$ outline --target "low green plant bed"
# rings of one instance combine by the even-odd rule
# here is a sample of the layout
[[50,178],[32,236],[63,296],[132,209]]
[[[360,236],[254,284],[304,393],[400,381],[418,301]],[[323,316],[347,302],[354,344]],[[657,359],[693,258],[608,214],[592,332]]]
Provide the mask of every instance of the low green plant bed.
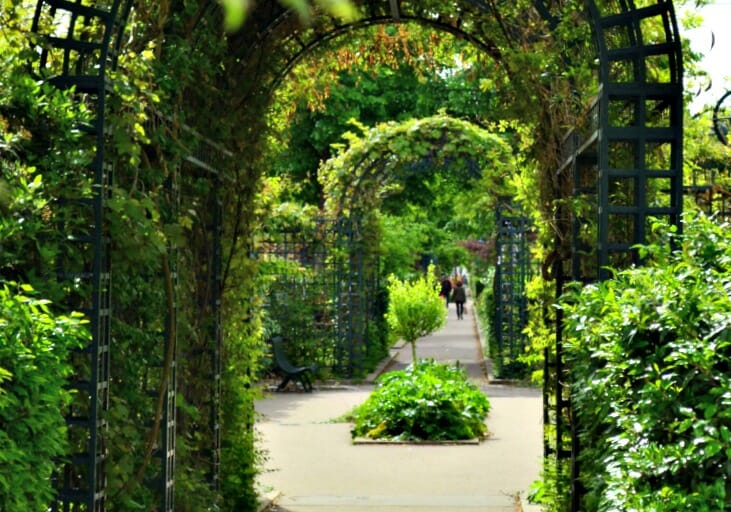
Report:
[[422,360],[415,366],[409,366],[406,370],[387,373],[378,378],[375,390],[367,400],[354,411],[354,428],[350,431],[353,438],[387,439],[402,441],[447,441],[464,440],[485,437],[487,430],[485,419],[490,408],[489,400],[476,385],[469,381],[465,371],[461,368],[428,360]]

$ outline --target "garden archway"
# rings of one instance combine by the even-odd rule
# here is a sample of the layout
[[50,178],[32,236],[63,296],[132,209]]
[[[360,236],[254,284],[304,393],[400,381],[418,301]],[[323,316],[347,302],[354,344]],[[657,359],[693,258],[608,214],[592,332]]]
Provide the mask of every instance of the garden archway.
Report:
[[[682,186],[682,83],[681,44],[671,1],[636,7],[632,1],[589,2],[586,11],[573,9],[573,4],[552,5],[536,0],[529,9],[505,18],[493,4],[479,0],[446,3],[397,0],[354,1],[360,10],[359,24],[415,21],[464,35],[488,52],[511,80],[521,80],[520,60],[511,60],[502,44],[513,37],[516,44],[538,44],[547,33],[566,38],[567,57],[589,61],[598,56],[598,95],[581,123],[564,140],[559,150],[557,125],[546,122],[546,147],[553,147],[553,199],[583,199],[584,210],[572,211],[563,203],[555,213],[557,237],[553,268],[559,289],[564,278],[588,281],[606,277],[605,266],[624,266],[637,259],[631,247],[645,240],[649,217],[662,217],[677,225],[680,219]],[[112,270],[105,221],[114,175],[114,158],[107,150],[106,102],[112,89],[109,79],[124,45],[132,0],[71,1],[67,0],[38,0],[31,30],[40,36],[33,72],[61,88],[74,88],[80,100],[90,107],[92,119],[83,126],[95,151],[88,170],[94,193],[89,197],[64,199],[78,202],[79,215],[86,219],[87,233],[72,237],[86,260],[78,269],[62,269],[61,273],[88,284],[87,308],[93,339],[87,351],[87,375],[79,375],[76,385],[84,402],[68,420],[76,431],[77,451],[59,481],[59,509],[106,510],[106,460],[105,431],[110,398],[110,324],[112,317]],[[245,27],[229,38],[230,66],[220,80],[230,82],[228,102],[240,110],[243,125],[255,133],[269,94],[301,55],[351,27],[325,16],[317,16],[310,26],[302,27],[293,15],[275,2],[260,2],[249,15]],[[225,177],[217,164],[224,152],[215,146],[201,144],[214,152],[191,151],[187,160],[210,174],[213,192],[208,199],[212,204],[208,313],[210,317],[211,383],[211,479],[215,487],[219,474],[220,439],[221,259],[221,184]],[[173,511],[173,469],[175,453],[175,379],[170,374],[173,361],[165,359],[169,382],[160,399],[166,414],[160,447],[162,510]],[[560,352],[552,362],[554,378],[551,384],[558,427],[554,449],[561,457],[571,450],[561,433],[568,399],[560,383],[563,370]],[[202,2],[190,17],[189,30],[216,30],[217,4]],[[596,50],[582,55],[581,23],[587,19],[595,34]],[[516,28],[526,22],[524,14],[539,31],[520,35]],[[174,326],[175,318],[165,311],[167,325]]]
[[360,138],[351,136],[349,146],[321,165],[319,175],[326,193],[325,209],[333,215],[363,214],[378,208],[387,187],[401,182],[421,169],[432,171],[439,169],[467,180],[480,178],[488,181],[494,203],[489,202],[481,206],[489,208],[496,205],[498,198],[512,198],[515,194],[515,186],[510,179],[519,170],[510,145],[504,138],[469,122],[443,115],[437,115],[427,118],[385,123],[372,128]]
[[[514,127],[503,126],[498,134],[444,114],[427,118],[413,119],[399,123],[391,122],[375,126],[359,137],[347,134],[343,137],[349,140],[347,147],[320,166],[320,179],[324,186],[326,200],[325,207],[331,216],[355,218],[367,236],[379,236],[373,225],[372,213],[379,211],[386,196],[397,195],[412,174],[440,173],[458,181],[466,188],[452,200],[471,204],[472,209],[482,210],[480,217],[484,222],[479,233],[472,234],[477,238],[495,237],[496,259],[495,290],[495,314],[492,323],[497,343],[491,343],[491,355],[498,375],[503,376],[509,363],[514,365],[523,344],[522,330],[526,323],[525,289],[528,278],[529,247],[526,241],[530,222],[522,214],[521,197],[526,197],[526,191],[519,189],[533,183],[531,165],[520,165],[508,140],[519,137]],[[379,247],[378,241],[371,238],[362,242],[360,253],[367,252],[369,247]],[[379,268],[375,260],[358,268]],[[470,194],[466,187],[473,187],[481,192]]]
[[[507,139],[511,134],[496,135],[468,122],[440,114],[432,117],[382,123],[370,129],[358,124],[361,134],[347,133],[342,137],[348,141],[337,154],[320,165],[319,178],[323,188],[324,205],[315,219],[292,218],[284,225],[276,220],[267,225],[258,258],[273,286],[267,294],[269,304],[266,309],[272,330],[297,344],[288,348],[294,358],[315,362],[321,370],[334,373],[337,377],[360,378],[369,361],[384,359],[389,347],[383,331],[382,270],[381,212],[388,201],[401,205],[420,195],[414,188],[431,197],[436,189],[456,191],[441,199],[447,204],[468,204],[482,212],[478,217],[483,224],[478,236],[489,237],[493,229],[495,204],[514,195],[513,177],[520,171]],[[299,304],[292,312],[285,304]]]

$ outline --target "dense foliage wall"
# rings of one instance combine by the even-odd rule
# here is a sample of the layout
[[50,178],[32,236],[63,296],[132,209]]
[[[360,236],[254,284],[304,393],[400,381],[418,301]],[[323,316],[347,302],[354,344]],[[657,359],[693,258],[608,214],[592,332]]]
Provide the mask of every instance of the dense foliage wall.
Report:
[[30,286],[10,283],[0,286],[0,402],[0,499],[3,509],[36,512],[46,511],[54,492],[51,478],[56,470],[55,460],[65,455],[68,447],[67,430],[61,411],[69,403],[72,391],[67,388],[67,379],[73,370],[69,360],[73,351],[81,348],[89,337],[80,314],[66,315],[55,313],[47,300],[38,299]]
[[683,236],[669,232],[667,227],[655,227],[662,240],[642,251],[648,256],[648,266],[616,273],[615,279],[566,294],[562,302],[566,320],[566,344],[572,370],[572,391],[581,446],[581,483],[586,491],[579,510],[671,510],[676,511],[725,510],[730,504],[728,463],[731,416],[728,409],[731,404],[731,300],[728,292],[731,286],[731,243],[727,225],[720,225],[699,215],[686,215]]
[[[239,253],[256,218],[251,213],[257,182],[254,169],[241,167],[222,147],[237,149],[231,134],[239,125],[219,88],[225,42],[216,11],[193,2],[136,2],[118,70],[110,75],[114,92],[108,96],[107,124],[111,135],[106,150],[115,167],[116,177],[106,215],[113,264],[112,393],[107,432],[107,479],[110,510],[153,510],[160,500],[149,484],[160,474],[160,462],[153,455],[162,420],[159,396],[169,375],[164,369],[173,348],[178,358],[178,431],[176,461],[177,510],[202,510],[217,502],[222,510],[248,510],[256,506],[254,483],[258,450],[254,447],[252,385],[261,351],[252,265]],[[15,2],[4,4],[0,16],[3,33],[0,49],[3,71],[0,77],[0,228],[1,236],[0,279],[34,287],[40,297],[54,300],[53,311],[83,307],[89,290],[77,289],[57,279],[58,257],[73,258],[75,248],[64,240],[74,221],[63,199],[90,193],[86,167],[94,153],[83,145],[78,126],[90,116],[72,92],[62,92],[27,75],[26,59],[32,59],[26,25],[30,8]],[[226,208],[223,284],[230,302],[224,304],[226,330],[234,334],[225,338],[222,390],[222,475],[220,490],[211,485],[211,408],[213,328],[209,321],[213,294],[212,227],[216,200]],[[185,160],[207,143],[186,124],[217,140],[214,152],[222,156],[215,163],[219,176]],[[33,443],[42,469],[51,463],[49,456],[62,456],[65,444],[49,436],[64,433],[62,428]],[[38,365],[38,379],[62,378],[65,353],[59,344],[53,364]],[[225,174],[228,181],[216,198],[216,180]],[[37,499],[49,503],[50,489],[37,494]],[[165,323],[168,316],[178,317],[173,329]],[[46,413],[61,420],[59,408]],[[16,367],[3,362],[2,367],[12,373]],[[28,477],[44,480],[38,471]],[[65,398],[59,391],[58,404]]]

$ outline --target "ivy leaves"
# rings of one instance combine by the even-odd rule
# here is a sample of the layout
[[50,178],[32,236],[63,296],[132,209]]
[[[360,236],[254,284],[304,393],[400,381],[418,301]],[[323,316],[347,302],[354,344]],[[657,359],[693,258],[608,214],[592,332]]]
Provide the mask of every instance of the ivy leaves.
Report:
[[55,468],[54,459],[66,455],[67,445],[65,422],[60,410],[71,398],[66,379],[72,370],[67,360],[72,349],[79,349],[90,336],[80,315],[54,315],[51,311],[48,301],[37,299],[33,290],[28,284],[20,286],[10,283],[0,287],[0,395],[0,501],[7,510],[46,511],[53,495],[51,475]]

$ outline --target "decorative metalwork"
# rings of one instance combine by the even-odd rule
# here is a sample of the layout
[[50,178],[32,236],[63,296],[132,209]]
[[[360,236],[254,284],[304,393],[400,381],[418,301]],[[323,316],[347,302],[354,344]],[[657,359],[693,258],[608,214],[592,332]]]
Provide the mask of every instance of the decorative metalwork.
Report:
[[258,94],[270,94],[305,55],[331,40],[355,30],[374,25],[398,22],[415,22],[437,30],[451,33],[473,44],[495,58],[499,57],[500,51],[497,45],[486,36],[480,36],[462,27],[474,25],[477,19],[488,12],[488,8],[483,2],[474,0],[463,2],[459,9],[449,8],[447,13],[434,12],[433,7],[418,1],[367,0],[355,2],[361,6],[366,16],[352,23],[345,23],[332,17],[321,15],[308,27],[303,28],[293,12],[272,2],[256,13],[246,30],[242,30],[230,37],[232,53],[240,56],[239,63],[240,68],[231,72],[237,76],[247,77],[247,83],[252,89],[241,97],[248,99]]
[[525,337],[523,330],[527,324],[526,284],[529,277],[529,264],[530,256],[527,242],[530,219],[513,210],[504,203],[499,205],[496,217],[496,238],[495,242],[496,262],[494,282],[496,308],[495,315],[495,335],[497,347],[496,353],[491,353],[495,363],[497,376],[502,378],[520,376],[526,367],[517,359],[524,353]]
[[[174,512],[175,455],[176,443],[176,404],[177,382],[177,304],[179,248],[172,243],[168,247],[167,261],[169,276],[169,288],[168,293],[172,294],[172,307],[166,316],[163,349],[161,356],[162,364],[160,371],[166,386],[162,391],[163,395],[163,406],[158,447],[153,455],[158,459],[161,470],[158,485],[158,493],[160,497],[160,512]],[[180,190],[173,178],[169,177],[165,184],[167,209],[166,216],[168,222],[177,222],[179,216],[180,198]]]
[[58,0],[38,0],[31,30],[40,35],[35,73],[62,89],[74,88],[79,101],[89,106],[94,116],[91,121],[80,126],[94,155],[88,167],[92,196],[61,198],[68,207],[73,207],[76,219],[86,219],[84,232],[72,228],[67,234],[68,243],[62,248],[58,268],[58,280],[74,283],[69,289],[84,290],[79,297],[69,298],[75,309],[81,309],[90,320],[92,340],[86,348],[78,352],[75,358],[76,376],[71,385],[77,392],[66,416],[72,447],[72,455],[56,478],[58,497],[53,510],[82,510],[100,512],[106,508],[106,414],[109,408],[110,332],[111,302],[111,266],[109,258],[109,241],[104,223],[104,211],[114,177],[114,166],[105,159],[105,96],[109,92],[106,76],[107,69],[115,67],[120,36],[126,22],[130,4],[118,0],[104,3],[97,8],[77,2]]
[[316,362],[320,368],[325,368],[334,375],[349,378],[363,376],[365,360],[369,355],[381,356],[385,354],[384,330],[371,328],[382,321],[383,311],[377,307],[378,281],[374,271],[378,266],[378,262],[368,266],[363,251],[359,250],[360,237],[359,222],[344,218],[335,220],[318,218],[311,225],[267,231],[257,248],[257,256],[270,283],[266,306],[269,328],[289,342],[288,355],[295,361]]
[[[694,166],[692,172],[685,178],[684,195],[694,198],[697,208],[709,215],[714,215],[717,219],[727,221],[731,219],[731,190],[729,190],[729,175],[731,162],[710,160],[703,163],[699,166]],[[724,94],[716,104],[713,110],[712,131],[721,144],[728,145],[729,119],[729,104],[731,100],[731,91]]]
[[731,103],[731,91],[727,91],[719,100],[714,108],[713,117],[713,129],[719,141],[724,145],[728,145],[729,123],[731,120],[731,108],[726,104]]
[[[565,161],[559,172],[564,174],[564,181],[571,184],[575,207],[570,211],[572,240],[571,254],[567,261],[559,260],[554,269],[559,295],[566,278],[583,282],[610,278],[609,268],[623,268],[641,262],[633,246],[647,241],[650,221],[655,217],[680,227],[683,188],[682,171],[682,57],[681,44],[672,2],[663,1],[637,9],[631,1],[608,5],[590,2],[589,10],[595,29],[599,62],[599,92],[584,127],[574,131],[567,139]],[[545,401],[553,410],[543,415],[556,421],[552,450],[562,459],[570,453],[572,477],[572,511],[578,511],[581,492],[579,481],[577,424],[573,420],[570,407],[570,370],[563,365],[561,325],[558,317],[556,353],[547,359],[547,372],[552,380],[543,392],[555,394]],[[660,41],[657,34],[645,35],[642,28],[654,20],[666,30]],[[653,69],[663,69],[664,73],[653,74]],[[610,6],[620,11],[609,11]]]

